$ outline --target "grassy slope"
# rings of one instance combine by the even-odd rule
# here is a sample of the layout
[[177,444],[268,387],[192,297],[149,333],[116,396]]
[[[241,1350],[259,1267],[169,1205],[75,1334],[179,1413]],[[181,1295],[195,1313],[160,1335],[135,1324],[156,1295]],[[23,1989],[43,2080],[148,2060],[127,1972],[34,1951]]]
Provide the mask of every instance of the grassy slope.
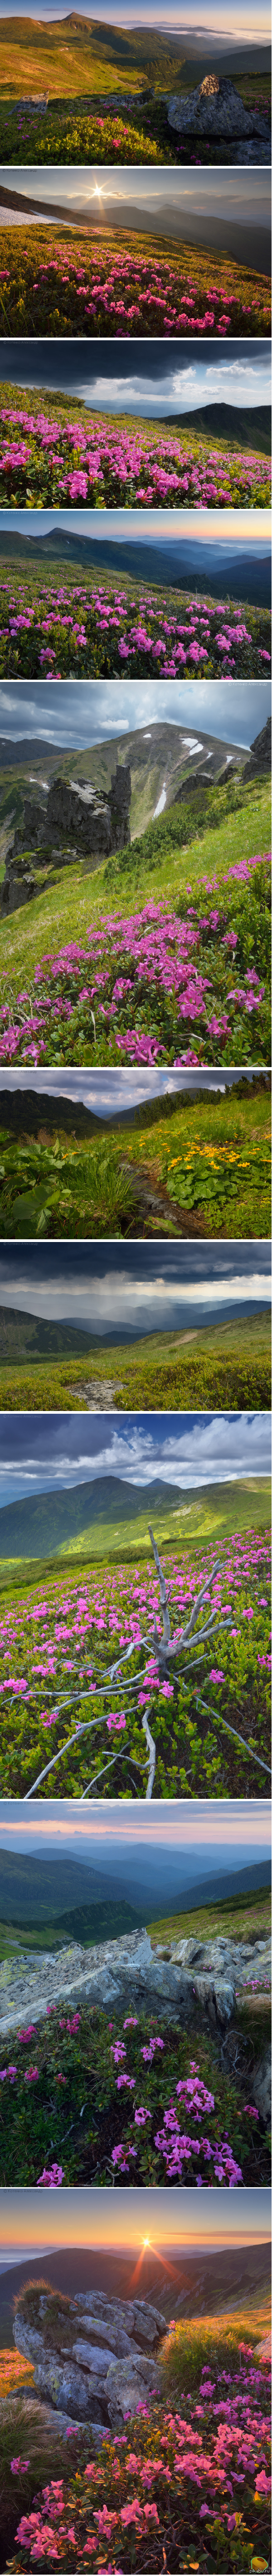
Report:
[[[173,904],[185,897],[188,878],[188,843],[174,847],[155,828],[154,856],[146,858],[139,845],[132,850],[127,869],[119,875],[102,867],[93,878],[83,876],[81,864],[62,873],[56,886],[0,925],[0,958],[2,953],[4,990],[15,994],[33,979],[36,966],[45,952],[57,953],[59,945],[66,944],[75,937],[85,937],[89,925],[99,924],[101,916],[123,913],[125,919],[152,898]],[[271,815],[269,787],[259,783],[248,788],[241,811],[227,813],[227,790],[222,790],[222,820],[217,830],[207,827],[200,840],[197,832],[190,842],[189,871],[193,894],[215,868],[218,886],[222,885],[226,869],[239,860],[270,847]],[[148,772],[146,782],[139,789],[134,816],[135,833],[143,833],[150,814]],[[182,835],[182,805],[179,831]]]
[[[271,1514],[271,1482],[267,1476],[253,1477],[237,1479],[219,1488],[203,1489],[198,1500],[175,1506],[173,1512],[156,1513],[156,1542],[176,1550],[180,1539],[184,1555],[188,1541],[190,1563],[194,1559],[198,1576],[198,1553],[204,1542],[228,1539],[235,1532],[247,1530],[262,1532],[269,1526]],[[67,1565],[81,1578],[94,1566],[112,1562],[115,1566],[150,1560],[150,1540],[144,1513],[140,1513],[135,1533],[135,1523],[117,1526],[116,1530],[92,1527],[83,1544],[80,1538],[53,1555],[26,1559],[22,1557],[2,1558],[0,1576],[0,1595],[2,1600],[16,1598],[18,1592],[36,1596],[37,1583],[52,1574],[54,1582],[56,1574],[66,1573]]]
[[154,1405],[160,1409],[217,1405],[239,1410],[241,1406],[269,1406],[271,1373],[271,1315],[264,1310],[259,1317],[238,1319],[215,1330],[212,1326],[195,1333],[193,1348],[181,1335],[154,1334],[130,1350],[107,1351],[104,1359],[77,1362],[21,1364],[20,1368],[0,1366],[0,1411],[51,1410],[87,1412],[93,1386],[103,1385],[102,1405],[107,1406],[106,1382],[116,1385],[115,1409],[122,1412],[134,1407],[147,1410]]
[[[212,39],[210,56],[197,54],[191,59],[165,35],[149,30],[143,33],[139,27],[128,31],[117,25],[112,28],[106,23],[87,25],[83,15],[76,28],[65,22],[36,27],[30,17],[22,16],[20,21],[3,19],[0,61],[1,88],[6,99],[30,94],[33,83],[34,92],[46,86],[49,96],[69,99],[105,95],[107,91],[123,93],[127,85],[132,92],[151,82],[155,90],[189,91],[214,67]],[[252,70],[252,46],[247,54],[242,47],[243,66],[239,74],[239,91],[243,94],[245,82],[252,79],[254,98],[260,85],[262,96],[268,85],[269,61],[262,48],[254,48],[255,74]],[[236,57],[226,53],[227,66],[236,80]]]
[[[148,30],[148,37],[138,29],[130,33],[120,28],[101,24],[99,31],[90,22],[90,32],[83,16],[77,28],[69,26],[69,21],[36,27],[30,17],[3,21],[0,54],[0,73],[1,89],[7,99],[29,94],[45,87],[50,96],[70,100],[114,92],[124,94],[127,85],[135,94],[150,81],[155,88],[166,87],[180,89],[182,85],[182,59],[180,53],[169,40]],[[196,69],[190,84],[199,76]]]
[[147,1924],[152,1946],[159,1940],[167,1941],[196,1936],[201,1940],[214,1937],[225,1931],[227,1938],[246,1940],[252,1934],[256,1939],[264,1937],[271,1928],[271,1900],[269,1884],[267,1889],[249,1893],[240,1897],[226,1899],[190,1910],[186,1909],[178,1915]]
[[[180,1938],[192,1938],[195,1934],[201,1941],[224,1934],[230,1939],[264,1938],[271,1928],[271,1900],[269,1883],[266,1889],[192,1908],[188,1905],[180,1914],[149,1923],[146,1927],[151,1939],[152,1948],[159,1942],[169,1943]],[[70,1938],[83,1940],[89,1945],[97,1940],[118,1937],[118,1930],[134,1929],[133,1910],[124,1902],[113,1908],[111,1904],[87,1909],[90,1922],[84,1931],[82,1908],[82,1928],[72,1931],[72,1919],[69,1933],[66,1927],[66,1917],[51,1919],[41,1927],[24,1921],[21,1927],[0,1922],[0,1960],[12,1957],[24,1951],[37,1952],[57,1949]],[[119,1910],[120,1922],[103,1927],[102,1915],[113,1913],[116,1918]],[[131,1914],[131,1925],[125,1918]],[[94,1920],[91,1929],[91,1912]],[[138,1918],[135,1912],[135,1927]]]

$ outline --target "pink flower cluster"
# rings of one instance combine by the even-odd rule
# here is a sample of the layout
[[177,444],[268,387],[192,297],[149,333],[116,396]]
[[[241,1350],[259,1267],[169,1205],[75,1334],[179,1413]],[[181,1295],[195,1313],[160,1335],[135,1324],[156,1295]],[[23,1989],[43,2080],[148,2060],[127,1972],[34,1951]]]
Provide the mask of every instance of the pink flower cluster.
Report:
[[[36,1010],[30,1009],[27,995],[18,996],[15,1017],[4,1003],[0,1009],[3,1031],[0,1041],[0,1062],[51,1061],[52,1038],[66,1042],[69,1027],[69,1061],[73,1060],[72,1040],[77,1034],[77,1005],[87,1004],[84,1016],[91,1058],[94,1053],[94,1011],[100,1038],[113,1035],[116,1047],[135,1062],[169,1059],[169,1007],[172,1014],[172,1047],[177,1048],[180,1033],[186,1037],[185,1051],[174,1055],[174,1064],[197,1063],[204,1046],[209,1061],[214,1058],[214,1041],[220,1038],[220,1055],[224,1058],[224,1046],[234,1027],[229,1005],[234,1006],[236,1043],[242,1013],[248,1018],[262,1010],[264,991],[255,968],[246,970],[243,986],[235,982],[225,995],[226,1007],[215,1007],[215,942],[223,955],[219,912],[198,919],[192,908],[186,919],[173,912],[165,912],[162,904],[150,900],[139,914],[101,916],[100,924],[86,931],[87,947],[74,940],[54,954],[46,954],[35,968],[35,983],[38,993]],[[203,938],[207,947],[207,933],[212,947],[211,972],[204,973]],[[151,1023],[149,1030],[142,1027],[143,1011]],[[162,1036],[157,1035],[159,1009],[161,1013]],[[193,1052],[189,1042],[192,1029],[195,1043]],[[83,969],[87,978],[82,988]],[[25,1690],[24,1680],[17,1688]],[[165,1005],[167,1010],[167,1043]]]
[[[250,2536],[252,2557],[256,2553],[255,2532],[261,2558],[266,2553],[260,2548],[261,2508],[270,2497],[269,2454],[270,2424],[269,2395],[271,2374],[268,2365],[256,2366],[250,2345],[240,2344],[238,2370],[231,2359],[229,2370],[217,2368],[216,2383],[203,2366],[198,2398],[183,2396],[183,2410],[162,2408],[154,2428],[150,2401],[137,2407],[135,2420],[122,2435],[114,2435],[109,2462],[106,2442],[98,2461],[92,2460],[77,2474],[77,2483],[66,2493],[63,2480],[52,2480],[29,2515],[22,2514],[16,2536],[24,2563],[27,2549],[30,2566],[44,2563],[49,2569],[57,2563],[77,2567],[103,2547],[104,2576],[122,2576],[114,2555],[127,2531],[132,2535],[133,2565],[139,2565],[137,2543],[147,2545],[148,2530],[158,2532],[161,2555],[173,2524],[176,2531],[178,2514],[187,2551],[187,2534],[194,2535],[194,2556],[203,2546],[198,2524],[207,2522],[208,2555],[218,2539],[221,2566],[228,2563],[228,2536],[239,2538],[244,2517]],[[107,2557],[113,2542],[114,2560]]]
[[228,507],[269,501],[271,474],[269,462],[252,451],[226,450],[215,442],[209,450],[207,439],[195,434],[193,440],[180,422],[178,434],[169,422],[167,430],[159,423],[150,436],[149,426],[133,422],[128,426],[92,412],[86,426],[82,419],[57,419],[40,409],[35,416],[31,407],[0,407],[0,422],[9,424],[16,436],[2,439],[0,471],[14,482],[21,466],[47,467],[48,497],[54,496],[59,486],[68,503],[114,506],[125,499],[138,506],[172,508],[179,499],[186,507]]

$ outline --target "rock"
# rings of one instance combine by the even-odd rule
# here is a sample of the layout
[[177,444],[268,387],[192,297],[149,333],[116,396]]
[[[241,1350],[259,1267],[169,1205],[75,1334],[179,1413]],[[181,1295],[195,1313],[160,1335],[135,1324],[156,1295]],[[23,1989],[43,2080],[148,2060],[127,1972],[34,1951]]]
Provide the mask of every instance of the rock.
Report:
[[113,2429],[118,2429],[128,2416],[135,2416],[139,2403],[143,2401],[143,2386],[139,2378],[126,2377],[117,2389],[113,2381],[107,2392],[107,2398],[109,2423]]
[[112,2363],[107,2376],[105,2393],[109,2420],[113,2427],[118,2427],[120,2420],[124,2420],[127,2414],[135,2416],[139,2402],[143,2401],[145,2389],[159,2395],[160,2387],[159,2374],[153,2360],[143,2357],[135,2363],[135,2370],[131,2368],[131,2363]]
[[[117,2301],[109,2302],[106,2292],[97,2292],[85,2294],[81,2293],[70,2303],[71,2315],[78,2310],[87,2311],[92,2322],[97,2315],[98,2323],[103,2315],[107,2325],[110,2324],[110,2332],[125,2330],[128,2340],[134,2334],[135,2312],[134,2303]],[[145,2309],[148,2318],[149,2309]]]
[[73,2346],[72,2351],[74,2360],[91,2372],[95,2371],[98,2377],[106,2378],[108,2368],[115,2358],[113,2349],[106,2345],[101,2349],[94,2344],[89,2343],[84,2339],[79,2339]]
[[237,137],[245,138],[252,137],[255,133],[255,125],[253,117],[246,111],[233,82],[227,78],[221,78],[214,74],[209,74],[195,90],[184,97],[174,96],[168,100],[168,122],[175,131],[190,135],[223,138],[231,142]]
[[254,139],[243,142],[232,155],[232,166],[246,167],[253,166],[271,166],[271,133],[267,132],[263,126],[261,129],[256,119],[256,129]]
[[[52,2422],[87,2426],[91,2433],[94,2449],[98,2450],[113,2425],[123,2423],[127,2412],[134,2415],[146,2388],[159,2393],[158,2349],[167,2330],[164,2317],[146,2301],[108,2301],[106,2292],[83,2294],[58,2306],[55,2294],[49,2290],[39,2294],[38,2285],[36,2299],[26,2291],[19,2300],[13,2331],[16,2348],[34,2363],[34,2394],[52,2410]],[[84,2320],[84,2330],[72,2341],[75,2317]],[[95,2318],[102,2345],[95,2342]]]
[[90,2376],[84,2369],[76,2367],[69,2355],[66,2363],[44,2352],[43,2361],[37,2364],[35,2371],[35,2389],[43,2398],[50,2399],[52,2407],[65,2412],[71,2420],[79,2418],[83,2421],[92,2419],[102,2426],[103,2420],[101,2412],[104,2390],[99,2374]]
[[246,782],[253,777],[270,774],[271,768],[271,718],[267,717],[266,725],[254,739],[251,747],[250,758],[246,762],[244,774]]
[[250,2082],[253,2098],[267,2128],[271,2122],[271,2044],[266,2049],[262,2059],[256,2069],[254,2075],[250,2077]]
[[235,1988],[223,1978],[217,1977],[216,1981],[212,1982],[208,1972],[197,1978],[195,1985],[196,1998],[206,2012],[211,2028],[223,2032],[233,2018],[235,2011]]
[[15,831],[13,842],[6,852],[6,873],[1,892],[1,911],[8,916],[42,889],[29,870],[29,857],[34,850],[40,869],[53,860],[60,866],[74,863],[80,855],[91,868],[116,851],[130,844],[129,808],[131,799],[131,773],[128,761],[119,766],[117,761],[116,769],[111,778],[111,789],[108,795],[94,787],[90,781],[66,781],[61,772],[57,773],[47,788],[35,788],[35,797],[25,796],[23,822]]
[[[93,2316],[87,2315],[84,2310],[84,2329],[85,2335],[89,2333],[92,2337],[94,2353],[100,2347],[101,2355],[106,2352],[110,2340],[111,2350],[107,2358],[114,2357],[123,2358],[130,2353],[130,2342],[129,2337],[123,2328],[114,2326],[112,2322],[113,2311],[111,2311],[107,2319],[107,2323],[102,2320],[95,2320]],[[72,2348],[76,2354],[76,2345]],[[89,2345],[85,2348],[89,2353]]]
[[[117,1940],[86,1948],[75,1943],[57,1954],[44,1954],[31,1969],[8,1963],[8,1971],[0,1980],[1,2007],[0,2014],[0,2034],[3,2041],[14,2028],[19,2029],[29,2017],[34,2024],[44,2017],[48,2001],[66,2005],[87,2003],[108,2008],[110,2003],[118,2011],[132,2002],[140,2008],[142,2000],[160,2010],[160,2017],[180,2021],[184,2029],[191,2024],[200,2003],[207,2010],[209,1989],[215,1994],[219,1982],[219,2006],[223,2002],[221,1981],[233,1986],[239,1975],[243,1945],[227,1943],[197,1944],[184,1941],[171,1945],[166,1953],[159,1944],[152,1947],[146,1928],[142,1928]],[[244,1946],[246,1963],[252,1963],[253,1953]],[[205,1991],[201,1984],[202,1972],[207,1980]]]

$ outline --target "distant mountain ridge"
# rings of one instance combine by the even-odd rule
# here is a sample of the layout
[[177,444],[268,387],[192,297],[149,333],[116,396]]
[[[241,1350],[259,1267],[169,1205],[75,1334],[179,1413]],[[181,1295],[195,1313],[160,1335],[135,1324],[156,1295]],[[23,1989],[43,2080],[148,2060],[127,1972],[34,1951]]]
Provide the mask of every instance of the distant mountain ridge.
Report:
[[167,426],[179,427],[181,431],[187,427],[222,438],[229,439],[234,446],[241,444],[242,448],[251,448],[258,453],[271,454],[271,411],[269,405],[265,403],[241,407],[227,402],[214,400],[188,410],[164,415]]
[[[42,563],[44,558],[77,563],[96,574],[103,569],[118,576],[126,574],[134,580],[141,580],[191,595],[194,583],[198,593],[217,599],[221,596],[253,605],[270,605],[271,591],[271,556],[263,540],[263,549],[252,548],[252,553],[225,538],[221,543],[201,542],[198,537],[163,539],[159,542],[144,538],[137,541],[78,537],[53,525],[45,538],[18,537],[14,532],[0,532],[0,558],[15,560],[17,553],[29,563],[31,555],[35,561]],[[45,743],[42,748],[44,758],[48,757]]]
[[[108,1546],[111,1533],[113,1541],[124,1533],[124,1545],[129,1525],[137,1537],[142,1521],[147,1530],[150,1514],[153,1527],[157,1513],[160,1523],[179,1516],[179,1506],[187,1513],[195,1508],[202,1517],[206,1510],[218,1524],[221,1510],[225,1517],[228,1483],[189,1488],[170,1484],[158,1478],[142,1487],[116,1476],[99,1476],[65,1490],[42,1491],[38,1494],[0,1507],[0,1558],[29,1560],[46,1557],[49,1561],[65,1550],[69,1556],[69,1572],[76,1563],[76,1545],[83,1538],[90,1557],[97,1537]],[[267,1500],[269,1479],[251,1476],[231,1481],[231,1495],[233,1499],[233,1526],[235,1526],[234,1509],[245,1495],[249,1497],[249,1516],[251,1493]]]
[[152,1852],[152,1870],[142,1862],[142,1875],[135,1867],[132,1847],[127,1862],[127,1870],[116,1867],[110,1870],[106,1858],[104,1869],[94,1867],[88,1860],[78,1861],[56,1849],[56,1855],[11,1853],[0,1847],[0,1869],[1,1877],[0,1920],[7,1925],[12,1922],[23,1928],[24,1922],[40,1927],[52,1920],[59,1932],[74,1925],[73,1938],[81,1940],[80,1918],[83,1918],[84,1938],[88,1935],[88,1916],[93,1918],[89,1939],[115,1938],[114,1924],[101,1932],[96,1927],[96,1915],[101,1916],[103,1907],[126,1906],[132,1923],[124,1923],[124,1930],[136,1928],[175,1913],[193,1910],[197,1904],[207,1904],[266,1888],[269,1882],[268,1861],[248,1862],[244,1867],[220,1866],[215,1862],[207,1874],[201,1874],[201,1860],[198,1875],[193,1883],[190,1873],[190,1858],[182,1851],[179,1869],[177,1851],[168,1860],[165,1851],[157,1866],[158,1873],[156,1885],[156,1851]]
[[[245,2305],[248,2299],[253,2302],[270,2293],[270,2249],[268,2241],[247,2246],[242,2244],[208,2250],[201,2245],[198,2249],[169,2245],[167,2226],[167,2195],[165,2191],[165,2246],[158,2257],[151,2248],[146,2248],[142,2256],[140,2274],[137,2278],[137,2296],[154,2302],[169,2322],[172,2315],[187,2317],[214,2315],[236,2308],[240,2301]],[[26,2258],[5,2269],[5,2257],[2,2268],[1,2297],[1,2343],[14,2352],[13,2332],[14,2302],[19,2290],[30,2280],[38,2281],[42,2275],[46,2282],[74,2297],[80,2291],[104,2289],[110,2298],[129,2298],[133,2293],[134,2266],[138,2255],[138,2241],[128,2252],[125,2240],[123,2251],[113,2249],[110,2233],[110,2212],[108,2228],[109,2243],[98,2251],[89,2245],[78,2249],[69,2242],[66,2247]],[[169,2254],[171,2262],[171,2277],[169,2282]],[[264,2236],[267,2215],[264,2211]]]

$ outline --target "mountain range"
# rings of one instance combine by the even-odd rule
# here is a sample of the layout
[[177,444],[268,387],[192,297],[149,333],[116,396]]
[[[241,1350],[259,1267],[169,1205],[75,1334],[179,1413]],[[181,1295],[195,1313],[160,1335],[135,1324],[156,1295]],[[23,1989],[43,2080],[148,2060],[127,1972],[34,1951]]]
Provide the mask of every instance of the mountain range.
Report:
[[[222,1847],[216,1861],[211,1848],[201,1861],[197,1847],[188,1854],[184,1848],[158,1849],[150,1847],[145,1867],[144,1851],[120,1851],[113,1840],[111,1859],[116,1864],[110,1868],[106,1857],[103,1868],[98,1868],[88,1859],[81,1861],[74,1860],[69,1851],[47,1853],[31,1851],[29,1855],[0,1849],[1,1873],[0,1924],[40,1927],[51,1922],[65,1938],[73,1930],[73,1939],[96,1940],[116,1937],[112,1916],[118,1905],[128,1916],[119,1929],[133,1929],[154,1920],[198,1906],[218,1902],[265,1888],[269,1882],[268,1858],[234,1867],[224,1857]],[[109,1921],[104,1929],[105,1912]]]
[[182,431],[188,426],[198,432],[222,439],[235,448],[239,445],[258,453],[271,454],[271,412],[268,404],[237,406],[227,402],[214,400],[195,407],[185,412],[164,414],[164,419],[168,426],[178,427]]
[[[214,2315],[234,2310],[240,2304],[254,2306],[270,2293],[270,2251],[268,2243],[221,2247],[192,2249],[180,2245],[168,2247],[167,2228],[167,2193],[165,2193],[165,2270],[162,2253],[158,2256],[151,2246],[143,2251],[140,2274],[137,2280],[137,2296],[155,2302],[160,2312],[169,2322],[172,2315],[187,2317]],[[98,2251],[86,2242],[83,2249],[74,2247],[70,2240],[66,2247],[50,2253],[29,2255],[5,2269],[5,2258],[2,2266],[0,2335],[2,2347],[14,2349],[13,2336],[14,2300],[20,2289],[30,2280],[39,2281],[41,2274],[45,2281],[73,2297],[81,2291],[105,2289],[111,2299],[131,2297],[135,2261],[138,2254],[138,2244],[128,2252],[125,2244],[122,2252],[113,2250],[112,2241]],[[170,2281],[167,2260],[169,2250],[171,2266]]]
[[218,1536],[230,1528],[246,1527],[247,1515],[257,1525],[263,1522],[265,1508],[268,1516],[270,1487],[268,1478],[246,1477],[196,1488],[172,1486],[159,1478],[142,1488],[115,1475],[97,1477],[69,1489],[44,1491],[0,1507],[0,1549],[2,1562],[41,1560],[64,1556],[75,1562],[79,1557],[106,1556],[119,1550],[122,1542],[125,1557],[128,1545],[146,1541],[150,1514],[153,1526],[166,1536],[177,1538],[177,1523],[180,1514],[190,1518],[190,1538],[196,1524]]
[[187,208],[179,202],[176,194],[147,199],[145,205],[124,195],[120,200],[114,177],[112,190],[103,204],[95,205],[90,191],[90,203],[80,203],[79,187],[74,198],[54,198],[53,187],[51,198],[12,190],[5,184],[0,190],[0,202],[10,210],[18,208],[28,216],[34,212],[38,220],[45,214],[48,222],[55,226],[58,222],[89,234],[100,232],[103,239],[117,229],[123,233],[129,231],[148,235],[150,239],[169,240],[176,244],[199,245],[235,262],[265,276],[269,276],[271,265],[270,234],[269,227],[253,218],[245,217],[238,209],[232,218],[227,214],[221,217],[208,199],[198,209],[192,198]]
[[100,540],[70,534],[54,524],[45,537],[30,538],[0,531],[0,558],[15,560],[17,555],[29,562],[31,558],[40,563],[49,558],[80,564],[97,575],[104,567],[114,576],[127,574],[135,581],[144,579],[162,587],[169,586],[176,591],[191,594],[193,582],[198,592],[216,599],[222,596],[254,605],[271,606],[271,556],[265,541],[250,551],[238,546],[238,541],[228,543],[227,536],[222,543],[200,542],[199,537],[164,539],[159,542],[144,537],[137,542],[105,538]]

